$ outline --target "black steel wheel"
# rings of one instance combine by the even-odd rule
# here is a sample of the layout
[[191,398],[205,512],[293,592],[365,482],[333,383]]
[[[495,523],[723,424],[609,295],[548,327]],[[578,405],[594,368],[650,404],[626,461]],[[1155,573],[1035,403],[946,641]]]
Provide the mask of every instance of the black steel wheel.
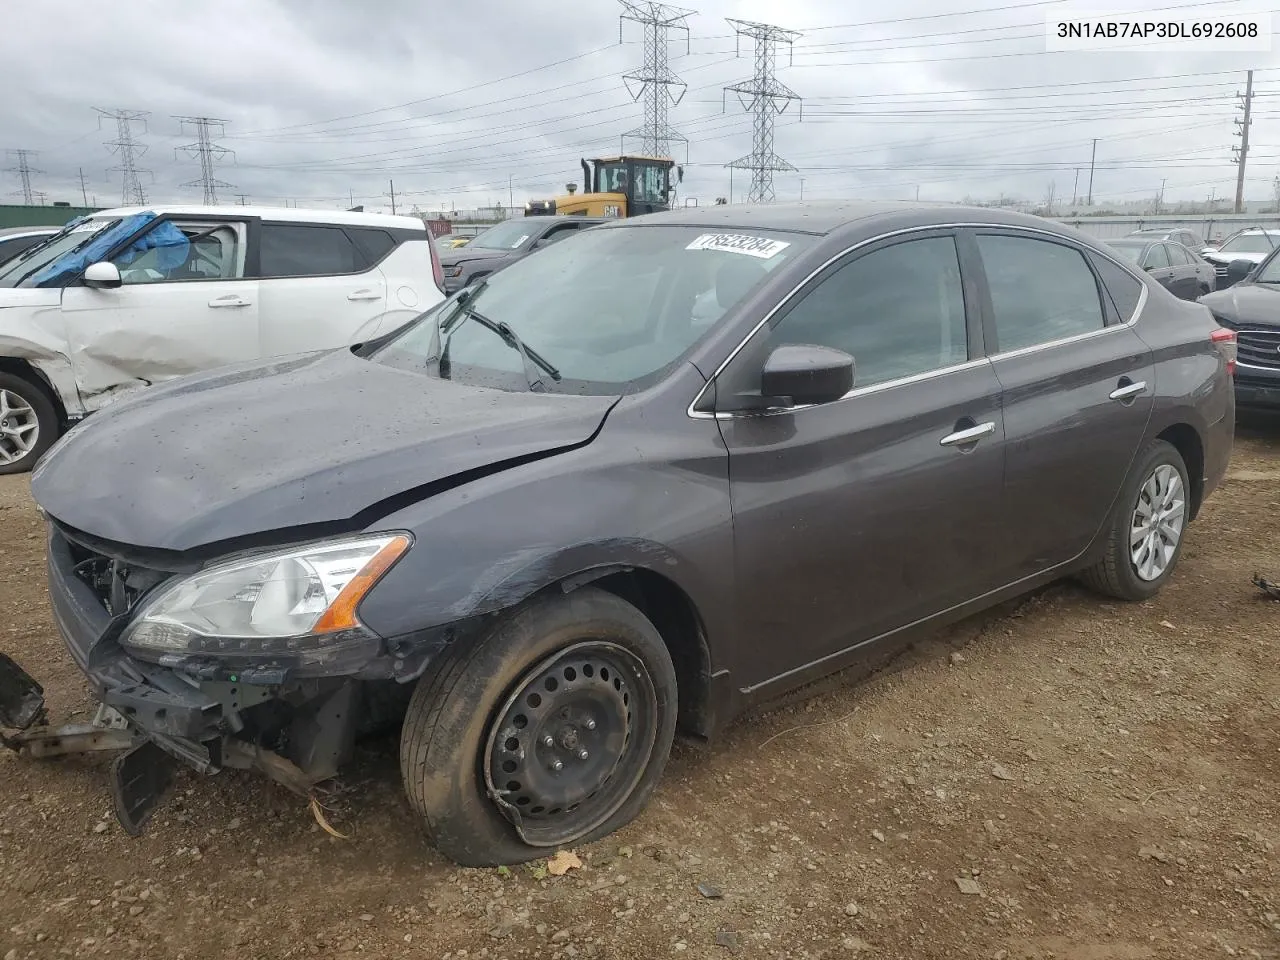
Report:
[[663,638],[641,611],[612,593],[591,586],[530,601],[479,639],[457,641],[432,663],[415,688],[401,734],[401,768],[406,794],[439,851],[465,867],[512,864],[547,855],[554,847],[593,841],[625,825],[642,811],[665,766],[674,736],[677,710],[675,671]]
[[506,815],[520,826],[527,842],[548,846],[572,842],[608,819],[642,776],[656,733],[657,696],[653,681],[642,660],[617,643],[595,640],[573,645],[537,664],[519,683],[491,729],[487,745],[487,787]]

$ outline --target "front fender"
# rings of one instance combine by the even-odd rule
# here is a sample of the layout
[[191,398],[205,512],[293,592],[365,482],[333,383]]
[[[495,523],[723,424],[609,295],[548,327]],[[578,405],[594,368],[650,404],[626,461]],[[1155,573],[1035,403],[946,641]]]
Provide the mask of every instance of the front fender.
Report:
[[733,538],[726,456],[715,422],[687,420],[689,435],[637,457],[637,444],[654,443],[658,432],[639,440],[632,430],[619,427],[612,414],[600,437],[584,447],[513,467],[432,496],[381,518],[370,530],[410,529],[416,544],[375,587],[359,608],[362,622],[388,640],[433,632],[450,625],[470,624],[509,609],[556,583],[581,583],[593,576],[626,568],[646,570],[665,578],[690,598],[705,629],[713,660],[732,659],[731,647],[716,643],[733,634]]

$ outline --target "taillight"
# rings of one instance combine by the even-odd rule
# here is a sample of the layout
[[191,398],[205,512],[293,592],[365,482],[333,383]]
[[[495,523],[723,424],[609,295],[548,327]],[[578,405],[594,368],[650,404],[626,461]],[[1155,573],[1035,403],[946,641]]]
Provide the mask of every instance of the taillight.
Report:
[[443,270],[434,238],[430,238],[427,243],[430,252],[433,280],[440,291],[444,294],[445,290]]
[[1219,328],[1211,333],[1210,340],[1223,355],[1225,359],[1228,374],[1234,376],[1236,372],[1237,348],[1237,336],[1234,330]]

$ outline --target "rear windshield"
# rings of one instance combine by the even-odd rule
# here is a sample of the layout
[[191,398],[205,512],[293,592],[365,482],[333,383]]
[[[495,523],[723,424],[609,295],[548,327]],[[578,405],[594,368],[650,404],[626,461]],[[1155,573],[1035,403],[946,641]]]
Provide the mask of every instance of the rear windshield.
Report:
[[[665,375],[725,314],[765,280],[767,276],[811,247],[816,238],[779,231],[719,230],[681,226],[613,226],[580,232],[495,274],[469,295],[458,295],[423,316],[372,355],[375,361],[457,380],[512,389],[529,389],[521,352],[492,330],[492,325],[508,325],[526,347],[554,367],[561,378],[543,377],[547,390],[576,393],[617,394],[651,383]],[[467,316],[472,310],[491,324]]]
[[1148,241],[1132,241],[1116,240],[1108,242],[1108,246],[1125,258],[1136,263],[1140,258],[1142,253],[1149,245]]

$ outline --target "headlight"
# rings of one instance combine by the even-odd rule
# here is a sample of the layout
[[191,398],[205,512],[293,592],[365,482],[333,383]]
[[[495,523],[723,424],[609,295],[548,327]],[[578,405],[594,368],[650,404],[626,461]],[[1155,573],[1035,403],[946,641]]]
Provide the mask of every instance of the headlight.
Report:
[[461,276],[463,269],[463,265],[459,264],[454,266],[444,268],[444,276],[451,278],[455,278]]
[[124,645],[160,653],[266,654],[297,653],[329,648],[353,639],[367,639],[369,635],[355,615],[360,601],[412,543],[408,533],[396,533],[340,540],[251,556],[221,563],[162,588],[148,600],[120,639]]

